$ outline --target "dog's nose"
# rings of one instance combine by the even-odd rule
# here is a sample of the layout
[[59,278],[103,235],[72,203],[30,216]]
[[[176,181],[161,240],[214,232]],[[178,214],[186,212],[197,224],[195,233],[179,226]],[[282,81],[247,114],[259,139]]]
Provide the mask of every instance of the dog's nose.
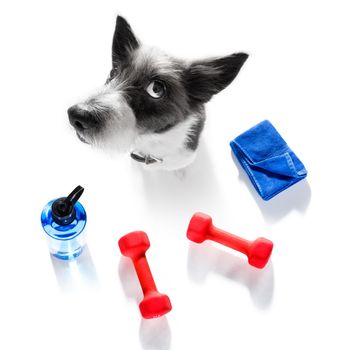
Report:
[[98,121],[93,113],[80,108],[76,105],[74,105],[67,110],[68,114],[70,123],[76,130],[81,131],[94,128],[97,127]]

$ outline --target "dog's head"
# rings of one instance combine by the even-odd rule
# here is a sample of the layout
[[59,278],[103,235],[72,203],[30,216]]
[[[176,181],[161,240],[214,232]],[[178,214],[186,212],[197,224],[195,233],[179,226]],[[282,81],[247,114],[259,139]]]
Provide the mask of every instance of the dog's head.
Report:
[[[130,148],[136,138],[141,135],[165,133],[192,115],[203,113],[203,104],[209,101],[213,95],[218,93],[231,83],[238,73],[248,56],[244,53],[238,53],[215,59],[205,59],[192,62],[188,62],[171,57],[153,48],[144,47],[135,36],[126,20],[118,15],[112,46],[112,69],[106,82],[102,88],[84,101],[73,106],[68,109],[70,123],[74,127],[79,138],[84,142],[103,146],[107,145],[124,150]],[[202,127],[198,127],[198,135]]]

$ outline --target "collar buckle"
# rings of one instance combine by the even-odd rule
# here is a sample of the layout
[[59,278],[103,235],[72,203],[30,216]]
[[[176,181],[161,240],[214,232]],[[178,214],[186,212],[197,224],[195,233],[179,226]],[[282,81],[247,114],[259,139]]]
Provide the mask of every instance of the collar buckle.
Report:
[[136,161],[147,165],[157,163],[162,163],[163,161],[163,159],[155,157],[149,154],[145,155],[143,153],[134,151],[130,153],[131,158]]

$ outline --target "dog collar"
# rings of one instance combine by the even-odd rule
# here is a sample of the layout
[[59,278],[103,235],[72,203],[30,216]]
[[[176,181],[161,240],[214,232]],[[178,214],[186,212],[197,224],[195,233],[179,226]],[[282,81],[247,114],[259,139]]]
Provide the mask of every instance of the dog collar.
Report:
[[157,163],[162,163],[163,161],[163,159],[158,158],[148,154],[149,155],[144,155],[143,153],[134,151],[130,153],[131,158],[136,161],[147,165]]

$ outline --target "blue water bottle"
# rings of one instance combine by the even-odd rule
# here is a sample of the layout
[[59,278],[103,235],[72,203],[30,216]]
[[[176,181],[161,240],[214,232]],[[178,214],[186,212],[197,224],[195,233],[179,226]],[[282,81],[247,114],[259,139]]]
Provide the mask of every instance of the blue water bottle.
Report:
[[51,254],[57,258],[65,260],[69,260],[78,257],[81,253],[85,244],[85,235],[84,228],[86,224],[86,213],[84,208],[78,201],[84,190],[82,186],[77,186],[67,197],[63,197],[50,201],[44,208],[41,214],[41,220],[42,226],[47,235],[49,249]]

